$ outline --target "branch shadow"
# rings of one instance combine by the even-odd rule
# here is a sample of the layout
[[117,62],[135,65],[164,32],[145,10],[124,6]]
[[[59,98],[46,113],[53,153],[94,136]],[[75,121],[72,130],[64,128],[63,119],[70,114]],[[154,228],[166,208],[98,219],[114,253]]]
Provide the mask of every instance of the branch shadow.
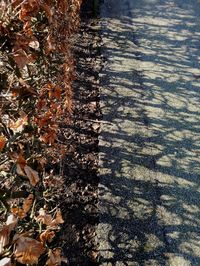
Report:
[[118,2],[105,0],[102,6],[102,34],[104,43],[103,54],[107,56],[107,65],[102,74],[102,95],[101,100],[104,124],[100,136],[100,179],[99,192],[100,224],[97,230],[98,236],[101,265],[200,265],[200,172],[200,161],[198,157],[200,153],[200,98],[198,77],[199,71],[200,41],[199,43],[200,30],[199,23],[200,5],[191,0],[186,3],[182,1],[164,1],[154,0],[156,4],[153,9],[149,1],[122,1],[123,5]]

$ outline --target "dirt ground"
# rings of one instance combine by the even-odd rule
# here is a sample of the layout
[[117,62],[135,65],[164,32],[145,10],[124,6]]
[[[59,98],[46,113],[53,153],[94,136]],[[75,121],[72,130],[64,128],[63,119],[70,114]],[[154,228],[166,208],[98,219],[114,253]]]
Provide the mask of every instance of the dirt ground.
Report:
[[100,39],[98,28],[98,20],[93,18],[92,7],[89,0],[82,6],[81,27],[74,41],[74,52],[76,59],[77,73],[77,77],[74,83],[74,109],[71,126],[67,126],[63,125],[62,132],[60,137],[63,142],[67,142],[69,146],[69,151],[64,161],[63,169],[63,173],[66,178],[65,188],[61,197],[62,202],[61,207],[65,222],[60,233],[59,241],[63,247],[64,255],[69,259],[69,265],[84,266],[97,265],[97,245],[95,242],[95,228],[98,222],[98,207],[97,209],[98,195],[97,189],[98,183],[98,136],[100,128],[99,120],[101,116],[99,105],[99,90],[98,86],[99,80],[98,74],[101,67],[101,62]]

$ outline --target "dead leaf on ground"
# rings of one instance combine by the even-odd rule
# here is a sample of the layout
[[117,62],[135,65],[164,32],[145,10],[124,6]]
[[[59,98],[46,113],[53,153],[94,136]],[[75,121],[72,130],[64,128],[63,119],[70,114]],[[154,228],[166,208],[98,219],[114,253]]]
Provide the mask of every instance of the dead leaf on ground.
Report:
[[54,231],[46,230],[42,233],[41,233],[39,238],[42,243],[44,244],[46,242],[51,242],[55,236],[55,232]]
[[29,42],[29,47],[30,47],[35,50],[39,50],[39,46],[40,46],[39,42],[36,40],[32,40],[34,41]]
[[48,259],[46,263],[46,266],[57,266],[61,265],[62,262],[68,263],[68,259],[61,256],[61,250],[60,248],[56,248],[52,250],[50,249],[48,253]]
[[10,234],[13,229],[14,229],[17,223],[17,218],[12,214],[8,216],[6,223],[3,227],[1,231],[0,232],[0,253],[1,255],[4,250],[4,247],[9,244],[10,238]]
[[25,218],[31,207],[33,202],[34,198],[33,194],[29,194],[29,196],[24,200],[22,208],[18,207],[13,207],[10,209],[12,213],[20,219],[21,219]]
[[4,249],[5,246],[9,244],[10,234],[9,226],[5,225],[4,225],[0,233],[0,255],[3,253]]
[[46,212],[42,207],[39,211],[39,215],[35,218],[37,222],[42,222],[44,224],[48,225],[50,224],[52,220],[52,216],[51,215],[46,213]]
[[56,214],[56,218],[52,220],[52,221],[49,226],[53,227],[58,225],[59,224],[65,223],[64,222],[64,221],[62,217],[61,211],[59,210],[57,210]]
[[32,186],[36,186],[36,185],[39,181],[40,180],[39,177],[38,172],[32,169],[30,166],[26,165],[24,168],[24,171],[26,175],[29,179],[30,182]]
[[27,65],[30,61],[30,59],[26,52],[22,49],[18,49],[20,50],[15,51],[13,55],[13,57],[16,63],[20,69],[23,69],[25,65]]
[[34,198],[34,195],[33,194],[29,194],[29,196],[24,200],[23,205],[22,207],[25,213],[28,213],[31,208]]
[[57,210],[56,215],[57,216],[53,219],[51,215],[46,213],[46,212],[42,207],[39,211],[39,215],[35,218],[37,222],[41,222],[46,225],[47,225],[49,229],[55,227],[56,227],[60,224],[64,223],[64,221],[62,217],[61,211],[59,210]]
[[26,215],[23,209],[19,207],[11,207],[10,209],[11,213],[18,217],[20,219],[26,218],[25,217]]
[[6,143],[6,138],[4,136],[0,136],[0,151],[2,151]]
[[14,238],[15,243],[14,250],[14,254],[17,261],[18,262],[24,264],[30,264],[28,265],[38,264],[38,260],[41,255],[45,252],[45,248],[43,247],[42,243],[36,240],[31,238],[18,235],[15,235]]
[[23,131],[24,127],[28,124],[28,116],[23,112],[20,117],[17,121],[10,121],[9,126],[9,128],[13,130],[14,133],[18,133]]

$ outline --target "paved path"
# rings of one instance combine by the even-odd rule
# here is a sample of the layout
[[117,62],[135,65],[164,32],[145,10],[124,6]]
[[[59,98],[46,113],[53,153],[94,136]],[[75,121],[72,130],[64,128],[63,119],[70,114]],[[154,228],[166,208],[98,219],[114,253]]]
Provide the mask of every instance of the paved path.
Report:
[[101,213],[99,226],[97,230],[100,246],[101,261],[99,265],[164,265],[177,266],[200,265],[200,67],[200,2],[196,0],[104,0],[101,10],[102,20],[102,35],[104,46],[103,52],[107,59],[107,65],[102,74],[102,102],[103,120],[108,122],[103,124],[100,139],[100,207]]

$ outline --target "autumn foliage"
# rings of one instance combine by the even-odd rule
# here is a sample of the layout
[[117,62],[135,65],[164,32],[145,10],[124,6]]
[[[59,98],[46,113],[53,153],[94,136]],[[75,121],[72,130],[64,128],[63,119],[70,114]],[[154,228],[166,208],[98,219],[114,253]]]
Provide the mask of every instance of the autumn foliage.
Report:
[[65,153],[65,148],[58,138],[60,123],[70,123],[70,116],[72,109],[72,82],[74,78],[74,62],[70,47],[71,37],[77,29],[79,24],[79,13],[81,0],[1,0],[0,9],[0,124],[0,211],[1,215],[0,240],[0,266],[15,265],[19,263],[26,265],[44,265],[53,266],[60,265],[62,261],[67,262],[67,259],[62,257],[62,251],[60,247],[50,246],[64,221],[60,209],[51,207],[50,200],[52,186],[61,185],[63,181],[54,170],[54,166],[59,163]]

